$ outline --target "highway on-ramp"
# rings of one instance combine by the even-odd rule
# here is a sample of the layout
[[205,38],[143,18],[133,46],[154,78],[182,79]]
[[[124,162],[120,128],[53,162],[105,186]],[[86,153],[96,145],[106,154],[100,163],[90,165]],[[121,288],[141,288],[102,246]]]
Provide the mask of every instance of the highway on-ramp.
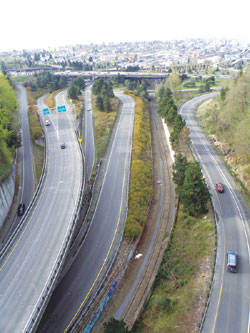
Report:
[[94,215],[86,237],[70,269],[61,281],[56,288],[44,317],[37,332],[56,333],[68,331],[80,312],[85,308],[89,300],[97,290],[99,282],[103,279],[112,261],[113,256],[119,244],[123,231],[123,226],[125,221],[127,208],[129,176],[130,162],[132,147],[132,141],[135,103],[131,97],[121,94],[117,94],[123,103],[114,134],[110,154],[107,160],[103,162],[100,172],[104,172],[104,180]]
[[[217,229],[218,233],[217,246],[217,254],[214,277],[211,294],[203,328],[203,332],[232,333],[240,332],[245,333],[249,333],[250,277],[249,244],[249,231],[250,215],[248,210],[225,165],[222,161],[217,151],[212,147],[210,143],[205,137],[194,116],[194,111],[202,101],[210,97],[214,97],[217,93],[211,93],[193,99],[185,103],[179,110],[185,120],[190,132],[191,145],[196,158],[200,163],[212,196],[213,205],[217,219]],[[227,251],[236,251],[239,257],[239,273],[227,273],[225,259]],[[225,189],[225,193],[218,193],[215,188],[215,182],[223,182]]]
[[[13,247],[0,266],[0,332],[9,333],[16,333],[29,331],[29,323],[37,309],[47,288],[50,284],[53,272],[60,260],[60,255],[70,231],[74,216],[76,203],[80,194],[82,182],[82,158],[79,146],[72,125],[72,119],[69,112],[58,114],[54,113],[48,116],[51,122],[51,126],[46,126],[47,148],[47,169],[45,179],[40,194],[35,201],[33,208],[27,216],[27,220],[25,226],[15,242]],[[66,142],[66,149],[60,149],[60,142]],[[39,101],[41,109],[45,106]],[[65,103],[64,99],[60,102]]]

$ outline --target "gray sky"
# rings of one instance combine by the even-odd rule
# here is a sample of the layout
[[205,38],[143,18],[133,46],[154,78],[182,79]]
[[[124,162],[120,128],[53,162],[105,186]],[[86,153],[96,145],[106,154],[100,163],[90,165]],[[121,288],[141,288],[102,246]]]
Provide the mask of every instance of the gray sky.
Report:
[[41,1],[31,0],[3,0],[0,7],[1,14],[0,23],[0,52],[13,50],[43,48],[77,44],[113,42],[164,40],[191,38],[214,38],[218,37],[233,38],[250,41],[250,0],[240,0],[236,1],[224,0],[154,0],[150,1],[140,0],[66,0],[45,0]]

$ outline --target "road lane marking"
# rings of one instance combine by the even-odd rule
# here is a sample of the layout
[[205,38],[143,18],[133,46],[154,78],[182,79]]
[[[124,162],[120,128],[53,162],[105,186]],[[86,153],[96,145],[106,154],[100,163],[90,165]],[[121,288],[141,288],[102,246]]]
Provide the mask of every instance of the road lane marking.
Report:
[[[83,306],[94,287],[108,259],[109,255],[114,243],[120,222],[121,217],[121,213],[123,205],[123,198],[125,185],[125,181],[127,172],[128,156],[128,150],[129,144],[131,137],[129,136],[127,140],[127,144],[126,161],[124,167],[124,171],[122,189],[121,200],[119,214],[117,223],[114,235],[109,248],[107,254],[99,271],[94,281],[87,294],[78,308],[75,314],[68,325],[64,331],[64,333],[66,333],[69,329],[81,310]],[[119,126],[118,125],[116,132],[117,134],[118,130]],[[109,166],[110,159],[109,159],[107,167]],[[133,118],[132,116],[130,122],[132,122]],[[132,105],[133,109],[136,105]],[[130,153],[132,156],[132,149]],[[133,135],[133,134],[134,133],[130,134]],[[112,150],[111,153],[112,155]]]
[[[213,162],[217,170],[220,174],[227,185],[228,189],[230,193],[237,210],[239,214],[241,225],[243,226],[244,234],[246,239],[246,243],[248,251],[248,258],[250,262],[250,250],[249,245],[248,234],[246,228],[246,218],[243,217],[244,213],[240,208],[240,205],[238,199],[235,194],[232,190],[229,182],[224,174],[223,170],[222,169],[219,165],[219,161],[220,163],[222,161],[218,158],[216,159],[210,150],[211,148],[204,137],[202,135],[201,139],[198,135],[200,142],[203,146],[208,155]],[[224,268],[222,274],[221,288],[220,286],[219,300],[217,304],[216,314],[215,317],[212,332],[214,332],[215,327],[218,314],[219,306],[220,304],[222,291],[224,275]],[[224,245],[224,263],[225,261],[225,247],[226,241],[225,237],[224,220],[223,222]],[[196,102],[193,102],[193,106],[191,102],[191,104],[192,108],[187,110],[189,111],[193,109],[193,112],[197,109]],[[195,146],[195,152],[199,157],[202,162],[201,156],[198,152],[197,148]],[[199,133],[194,127],[193,129],[193,133],[195,134]],[[195,120],[192,113],[192,117],[192,118],[187,120],[190,120],[195,121]],[[207,170],[204,164],[203,167],[205,170],[207,175]],[[201,134],[204,135],[201,129],[199,128]],[[250,323],[248,321],[248,328],[249,330],[249,325]],[[181,113],[183,106],[180,110],[180,114]],[[209,177],[209,178],[211,182],[211,178]],[[204,100],[200,103],[204,102]]]

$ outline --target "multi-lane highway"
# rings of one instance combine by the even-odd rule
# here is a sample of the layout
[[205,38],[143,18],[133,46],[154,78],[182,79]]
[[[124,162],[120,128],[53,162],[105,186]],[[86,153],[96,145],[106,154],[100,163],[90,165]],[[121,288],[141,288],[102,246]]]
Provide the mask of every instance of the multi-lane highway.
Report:
[[[198,125],[193,114],[194,111],[201,102],[208,98],[216,95],[216,92],[195,98],[187,102],[180,108],[180,112],[186,121],[186,125],[190,130],[190,136],[195,157],[201,164],[205,178],[211,192],[213,204],[217,218],[217,229],[218,233],[217,248],[217,257],[211,295],[207,312],[203,328],[203,332],[219,332],[234,333],[238,332],[245,333],[249,332],[249,322],[250,288],[249,278],[250,274],[249,249],[249,231],[250,215],[242,197],[236,187],[227,169],[216,151],[205,137]],[[225,268],[226,264],[224,259],[228,250],[237,252],[239,259],[239,272],[235,274],[227,272]],[[215,188],[215,182],[223,182],[225,189],[225,193],[218,193]]]
[[[53,272],[59,265],[60,257],[75,216],[75,209],[81,190],[83,173],[81,152],[72,126],[72,116],[67,112],[58,114],[54,110],[49,118],[51,125],[45,127],[46,134],[47,166],[44,183],[31,211],[27,216],[27,222],[25,226],[8,255],[0,265],[0,332],[9,333],[18,333],[28,330],[28,324],[37,310],[48,285],[50,285]],[[65,94],[59,94],[56,101],[60,105],[65,105]],[[45,107],[42,100],[38,100],[40,111]],[[66,142],[66,149],[59,148],[62,142]]]
[[123,104],[114,134],[110,154],[107,160],[104,160],[100,172],[104,172],[104,181],[94,215],[85,240],[77,256],[70,269],[56,288],[44,318],[39,327],[38,332],[43,332],[50,333],[68,331],[71,325],[81,311],[96,291],[98,283],[103,279],[118,245],[123,232],[123,227],[126,216],[128,193],[129,173],[132,144],[132,140],[135,102],[131,97],[121,94],[117,94]]

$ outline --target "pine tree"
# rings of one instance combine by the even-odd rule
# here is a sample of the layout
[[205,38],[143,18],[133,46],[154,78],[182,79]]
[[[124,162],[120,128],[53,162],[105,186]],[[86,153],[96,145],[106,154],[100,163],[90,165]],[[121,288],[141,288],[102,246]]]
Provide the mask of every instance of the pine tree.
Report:
[[193,162],[188,164],[185,173],[185,178],[181,192],[181,201],[184,206],[184,210],[188,212],[191,216],[199,216],[199,215],[207,212],[207,202],[210,196],[203,177],[200,166],[198,162]]
[[177,185],[177,189],[179,192],[183,185],[185,177],[185,172],[187,168],[188,164],[188,162],[185,156],[184,156],[180,153],[178,153],[175,158],[175,162],[173,165],[173,180],[176,185]]

